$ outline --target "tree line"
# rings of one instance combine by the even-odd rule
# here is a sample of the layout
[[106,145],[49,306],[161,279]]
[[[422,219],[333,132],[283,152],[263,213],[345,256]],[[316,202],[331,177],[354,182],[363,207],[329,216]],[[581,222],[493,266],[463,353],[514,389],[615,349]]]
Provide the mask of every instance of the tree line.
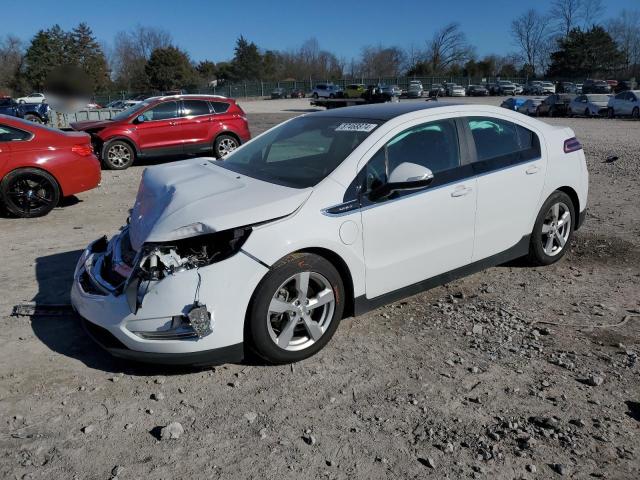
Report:
[[176,45],[168,31],[160,28],[140,26],[116,34],[111,45],[101,44],[85,22],[66,32],[58,25],[38,31],[27,44],[11,34],[0,40],[0,93],[23,93],[32,90],[85,95],[109,91],[139,92],[201,89],[224,82],[325,79],[329,80],[408,76],[534,77],[547,75],[554,78],[584,78],[589,76],[630,77],[640,73],[640,11],[623,11],[615,18],[603,20],[602,0],[553,0],[549,11],[528,10],[513,20],[509,32],[514,51],[506,55],[487,55],[479,57],[459,24],[451,23],[438,30],[427,40],[410,46],[364,45],[358,58],[348,60],[322,48],[315,38],[308,39],[297,48],[286,50],[263,49],[242,35],[236,40],[233,58],[227,61],[193,61],[185,50]]

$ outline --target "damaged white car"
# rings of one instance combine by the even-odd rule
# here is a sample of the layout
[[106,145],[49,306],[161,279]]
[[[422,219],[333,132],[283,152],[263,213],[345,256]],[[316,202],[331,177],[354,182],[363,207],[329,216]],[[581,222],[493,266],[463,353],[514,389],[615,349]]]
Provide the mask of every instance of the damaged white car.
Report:
[[108,242],[105,236],[89,245],[77,263],[71,300],[93,338],[116,356],[159,363],[208,364],[241,360],[248,346],[270,363],[298,361],[317,352],[329,341],[343,316],[360,314],[378,306],[477,271],[524,255],[535,265],[551,264],[563,256],[585,216],[588,178],[583,151],[570,128],[554,127],[505,109],[476,105],[451,105],[436,102],[360,106],[313,113],[287,121],[252,140],[221,161],[204,157],[145,169],[128,224]]

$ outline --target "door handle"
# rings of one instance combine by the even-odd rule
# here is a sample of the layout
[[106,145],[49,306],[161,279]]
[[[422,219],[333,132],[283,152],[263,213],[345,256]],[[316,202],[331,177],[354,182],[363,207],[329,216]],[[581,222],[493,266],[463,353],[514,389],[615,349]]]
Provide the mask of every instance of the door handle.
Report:
[[527,175],[531,175],[537,173],[540,169],[539,167],[535,165],[531,165],[525,171]]
[[451,192],[451,197],[460,197],[464,196],[468,194],[472,191],[471,187],[460,186]]
[[176,122],[174,121],[172,121],[170,122],[169,123],[170,126],[175,126],[176,124]]

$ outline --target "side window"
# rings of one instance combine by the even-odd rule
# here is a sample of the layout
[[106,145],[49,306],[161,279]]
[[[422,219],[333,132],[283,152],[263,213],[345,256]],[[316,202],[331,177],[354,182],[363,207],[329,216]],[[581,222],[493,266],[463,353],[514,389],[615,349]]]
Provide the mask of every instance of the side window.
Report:
[[23,141],[27,140],[31,138],[31,133],[18,129],[4,125],[0,125],[0,142],[4,142]]
[[397,135],[391,140],[371,158],[365,168],[366,182],[365,189],[369,191],[386,182],[389,174],[401,163],[408,162],[419,164],[428,168],[435,174],[458,167],[460,163],[459,143],[455,123],[452,119],[426,123],[413,127]]
[[541,155],[538,137],[534,132],[515,124],[501,119],[484,117],[472,117],[467,119],[476,147],[477,161],[484,161],[498,159],[509,161],[522,161],[537,158]]
[[182,116],[192,116],[209,115],[210,111],[208,103],[204,101],[200,100],[184,100],[183,105]]
[[162,103],[148,110],[143,113],[146,121],[155,121],[169,119],[177,117],[177,102],[173,101]]
[[230,106],[229,103],[223,102],[210,102],[213,109],[216,114],[224,113],[228,110]]

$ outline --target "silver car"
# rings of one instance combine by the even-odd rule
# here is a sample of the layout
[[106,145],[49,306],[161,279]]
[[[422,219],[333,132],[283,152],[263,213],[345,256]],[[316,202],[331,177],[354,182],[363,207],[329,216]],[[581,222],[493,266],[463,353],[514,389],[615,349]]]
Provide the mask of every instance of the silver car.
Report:
[[545,97],[535,97],[537,98],[528,99],[516,109],[520,113],[522,113],[526,115],[533,116],[537,115],[540,104],[544,101]]
[[573,116],[582,116],[589,117],[606,116],[608,111],[608,103],[611,95],[603,94],[586,94],[584,95],[580,95],[574,98],[570,103],[568,107],[568,115]]
[[422,81],[417,81],[413,80],[415,81],[410,81],[407,92],[407,97],[413,98],[417,98],[422,97],[423,93],[423,86],[421,82]]
[[316,99],[319,98],[335,98],[341,96],[342,92],[341,88],[331,83],[323,83],[321,84],[317,84],[312,91],[312,97]]

